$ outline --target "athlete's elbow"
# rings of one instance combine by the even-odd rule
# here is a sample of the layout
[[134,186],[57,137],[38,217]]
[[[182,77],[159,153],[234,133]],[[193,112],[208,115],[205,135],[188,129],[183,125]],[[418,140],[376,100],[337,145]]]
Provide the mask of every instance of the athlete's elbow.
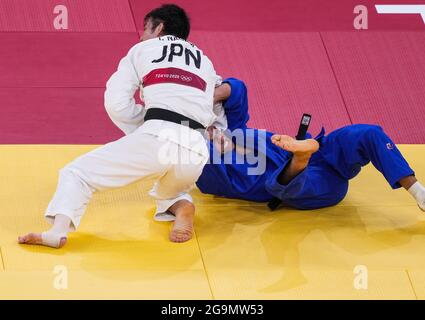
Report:
[[104,101],[104,106],[108,114],[119,114],[121,110],[125,108],[126,103],[120,98],[115,95],[110,93],[107,91],[105,92]]
[[108,100],[105,99],[104,105],[105,109],[108,114],[115,113],[116,107],[116,106],[112,101]]

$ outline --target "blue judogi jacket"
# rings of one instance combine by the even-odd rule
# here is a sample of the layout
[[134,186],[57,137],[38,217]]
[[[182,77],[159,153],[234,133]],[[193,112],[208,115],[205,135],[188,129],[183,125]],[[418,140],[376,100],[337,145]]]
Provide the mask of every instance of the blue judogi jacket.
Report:
[[[236,163],[236,150],[231,151],[233,162],[226,165],[224,162],[213,164],[213,153],[218,152],[214,147],[212,142],[210,142],[210,162],[205,166],[202,174],[197,183],[198,188],[204,193],[217,195],[225,197],[242,199],[262,202],[266,202],[274,198],[266,189],[266,182],[268,177],[274,172],[286,164],[292,155],[282,149],[275,146],[270,139],[273,133],[247,128],[247,123],[249,119],[247,88],[243,82],[234,78],[230,78],[223,81],[231,86],[231,95],[223,104],[227,118],[228,128],[231,131],[238,129],[242,131],[246,139],[254,139],[254,153],[266,163],[265,171],[261,174],[248,174],[249,168],[253,169],[258,165],[250,164],[246,161],[243,163]],[[264,147],[259,149],[259,145]]]

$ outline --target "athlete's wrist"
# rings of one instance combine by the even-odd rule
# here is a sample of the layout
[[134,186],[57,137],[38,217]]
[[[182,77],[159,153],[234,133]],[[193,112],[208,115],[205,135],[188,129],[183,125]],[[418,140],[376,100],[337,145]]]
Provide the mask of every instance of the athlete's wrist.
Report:
[[215,88],[214,95],[214,104],[217,103],[222,102],[226,100],[230,97],[231,91],[231,86],[227,83],[223,83],[223,84]]

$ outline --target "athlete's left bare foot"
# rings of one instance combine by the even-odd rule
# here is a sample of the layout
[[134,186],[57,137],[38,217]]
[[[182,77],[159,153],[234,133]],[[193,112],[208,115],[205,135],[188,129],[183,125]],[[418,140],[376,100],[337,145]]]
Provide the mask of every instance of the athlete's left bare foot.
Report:
[[42,238],[41,234],[31,233],[28,234],[23,236],[19,236],[18,238],[18,242],[19,244],[38,245],[42,245]]
[[20,244],[33,245],[39,245],[51,247],[56,248],[61,248],[65,245],[67,241],[67,237],[59,237],[48,242],[43,241],[43,237],[41,233],[29,233],[29,234],[22,236],[18,237],[18,243]]
[[195,206],[191,203],[186,201],[185,203],[181,205],[176,209],[174,213],[177,219],[174,221],[172,229],[169,236],[170,241],[179,243],[188,241],[192,238],[193,232],[193,222],[195,210]]

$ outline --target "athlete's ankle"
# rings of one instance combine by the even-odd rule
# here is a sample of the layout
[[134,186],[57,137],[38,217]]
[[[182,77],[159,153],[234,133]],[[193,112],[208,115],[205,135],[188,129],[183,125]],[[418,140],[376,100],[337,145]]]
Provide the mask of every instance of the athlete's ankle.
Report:
[[308,153],[301,153],[299,154],[294,154],[292,158],[291,163],[292,168],[296,169],[297,171],[301,171],[305,169],[306,168],[308,164],[312,154]]
[[399,180],[400,185],[407,190],[409,190],[417,181],[416,177],[413,175],[409,175],[411,176],[407,176]]

